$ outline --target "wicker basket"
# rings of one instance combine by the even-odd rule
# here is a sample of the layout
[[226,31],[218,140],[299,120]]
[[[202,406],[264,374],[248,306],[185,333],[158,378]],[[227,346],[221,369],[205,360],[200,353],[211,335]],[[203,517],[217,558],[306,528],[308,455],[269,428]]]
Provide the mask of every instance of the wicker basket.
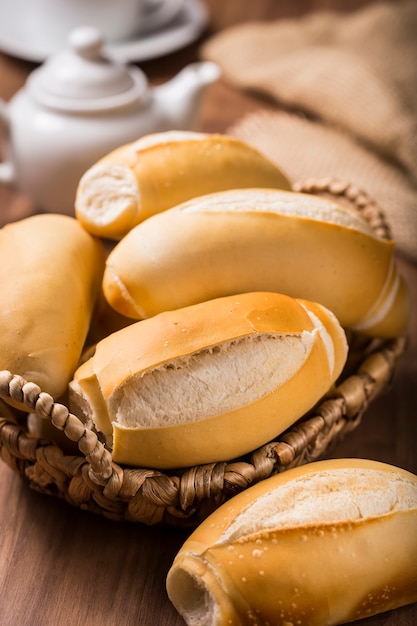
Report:
[[[276,439],[243,458],[187,468],[170,472],[144,468],[123,467],[113,462],[111,454],[98,439],[95,433],[89,430],[62,404],[56,403],[51,396],[41,391],[38,386],[6,371],[0,373],[0,457],[11,468],[26,479],[31,487],[41,492],[62,498],[74,506],[116,520],[125,520],[153,525],[194,526],[226,500],[255,483],[288,468],[325,457],[347,433],[357,426],[371,401],[389,385],[406,343],[405,336],[386,341],[380,340],[365,341],[352,335],[349,339],[350,355],[344,373],[335,388],[309,413]],[[372,200],[352,185],[330,179],[300,183],[294,186],[294,190],[336,197],[361,213],[380,237],[390,238],[390,232],[381,212]],[[69,453],[67,447],[54,442],[30,436],[27,426],[27,413],[12,408],[21,402],[28,411],[51,422],[71,442],[76,442],[76,451]]]

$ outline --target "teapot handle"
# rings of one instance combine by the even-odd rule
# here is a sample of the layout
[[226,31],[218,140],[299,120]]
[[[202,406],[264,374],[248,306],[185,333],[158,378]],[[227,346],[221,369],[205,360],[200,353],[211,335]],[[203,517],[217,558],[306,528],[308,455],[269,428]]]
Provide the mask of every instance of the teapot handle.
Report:
[[[13,165],[10,160],[7,159],[0,163],[0,182],[9,185],[13,185],[15,181],[15,173]],[[5,101],[0,98],[0,139],[2,135],[6,138],[8,138],[10,127],[10,120],[9,115],[7,109],[7,105]]]

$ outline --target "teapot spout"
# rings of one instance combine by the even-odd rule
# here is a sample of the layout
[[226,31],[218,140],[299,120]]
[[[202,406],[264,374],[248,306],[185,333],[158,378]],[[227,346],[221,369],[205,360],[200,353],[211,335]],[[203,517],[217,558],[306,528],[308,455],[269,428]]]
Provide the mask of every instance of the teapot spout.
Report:
[[220,75],[220,67],[213,62],[203,61],[190,64],[178,73],[173,79],[162,85],[153,89],[155,101],[161,116],[161,122],[166,130],[174,129],[181,130],[194,130],[197,126],[202,105],[207,87],[217,80]]

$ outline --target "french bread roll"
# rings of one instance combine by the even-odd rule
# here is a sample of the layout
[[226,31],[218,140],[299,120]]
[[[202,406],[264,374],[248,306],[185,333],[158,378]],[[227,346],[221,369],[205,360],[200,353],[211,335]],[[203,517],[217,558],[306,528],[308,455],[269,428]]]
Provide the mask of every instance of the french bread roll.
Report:
[[0,231],[0,370],[7,370],[37,384],[56,399],[64,394],[77,366],[88,331],[92,314],[101,285],[104,269],[105,253],[102,244],[85,230],[76,219],[63,215],[44,214],[33,216],[4,226]]
[[124,315],[137,319],[149,317],[160,312],[235,293],[250,291],[273,291],[318,302],[331,309],[343,326],[371,336],[390,337],[400,334],[406,327],[408,316],[408,290],[396,267],[393,242],[377,237],[364,219],[353,211],[330,200],[312,195],[268,189],[244,189],[219,192],[193,199],[147,220],[136,227],[114,247],[107,260],[103,283],[104,294],[111,306]]
[[363,618],[417,601],[417,476],[387,464],[359,459],[339,459],[308,464],[268,478],[231,499],[202,522],[179,551],[167,576],[167,591],[170,599],[189,626],[242,626],[251,625],[332,626]]
[[249,452],[279,434],[309,410],[329,389],[342,370],[347,357],[347,345],[344,332],[333,314],[318,305],[271,293],[250,293],[220,299],[161,314],[126,327],[99,342],[94,355],[77,370],[70,384],[69,399],[71,411],[104,435],[115,462],[143,467],[172,468],[224,460]]
[[118,239],[125,235],[132,227],[150,216],[196,196],[220,190],[256,186],[290,189],[290,183],[280,169],[254,148],[235,138],[226,135],[178,131],[169,131],[148,135],[130,144],[122,146],[108,154],[86,172],[81,179],[77,189],[75,207],[76,216],[88,231],[96,235],[112,239]]

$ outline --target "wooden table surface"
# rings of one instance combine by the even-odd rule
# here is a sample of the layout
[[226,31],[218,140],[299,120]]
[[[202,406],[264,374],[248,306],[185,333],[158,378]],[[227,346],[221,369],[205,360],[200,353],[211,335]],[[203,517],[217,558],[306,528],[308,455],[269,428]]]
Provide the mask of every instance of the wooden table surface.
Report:
[[[175,554],[190,531],[113,522],[74,508],[54,498],[31,491],[25,483],[0,461],[0,626],[180,626],[184,624],[165,594],[165,577]],[[413,304],[409,347],[399,366],[391,389],[375,402],[365,416],[362,424],[335,450],[335,456],[367,457],[391,463],[417,473],[417,456],[415,452],[417,437],[417,267],[401,259],[400,267],[410,286]],[[210,27],[199,41],[166,57],[141,64],[151,83],[157,84],[171,77],[187,63],[197,59],[200,42],[212,33],[238,22],[254,19],[264,20],[297,15],[317,8],[334,8],[350,10],[366,4],[366,0],[315,1],[275,0],[208,0],[211,17]],[[201,130],[223,132],[242,115],[259,107],[259,102],[234,90],[221,81],[210,88],[202,115]],[[20,88],[35,65],[0,53],[0,97],[7,100]],[[0,218],[2,223],[20,218],[33,210],[29,199],[0,185]],[[359,622],[364,626],[415,626],[417,622],[417,605],[412,605]]]

